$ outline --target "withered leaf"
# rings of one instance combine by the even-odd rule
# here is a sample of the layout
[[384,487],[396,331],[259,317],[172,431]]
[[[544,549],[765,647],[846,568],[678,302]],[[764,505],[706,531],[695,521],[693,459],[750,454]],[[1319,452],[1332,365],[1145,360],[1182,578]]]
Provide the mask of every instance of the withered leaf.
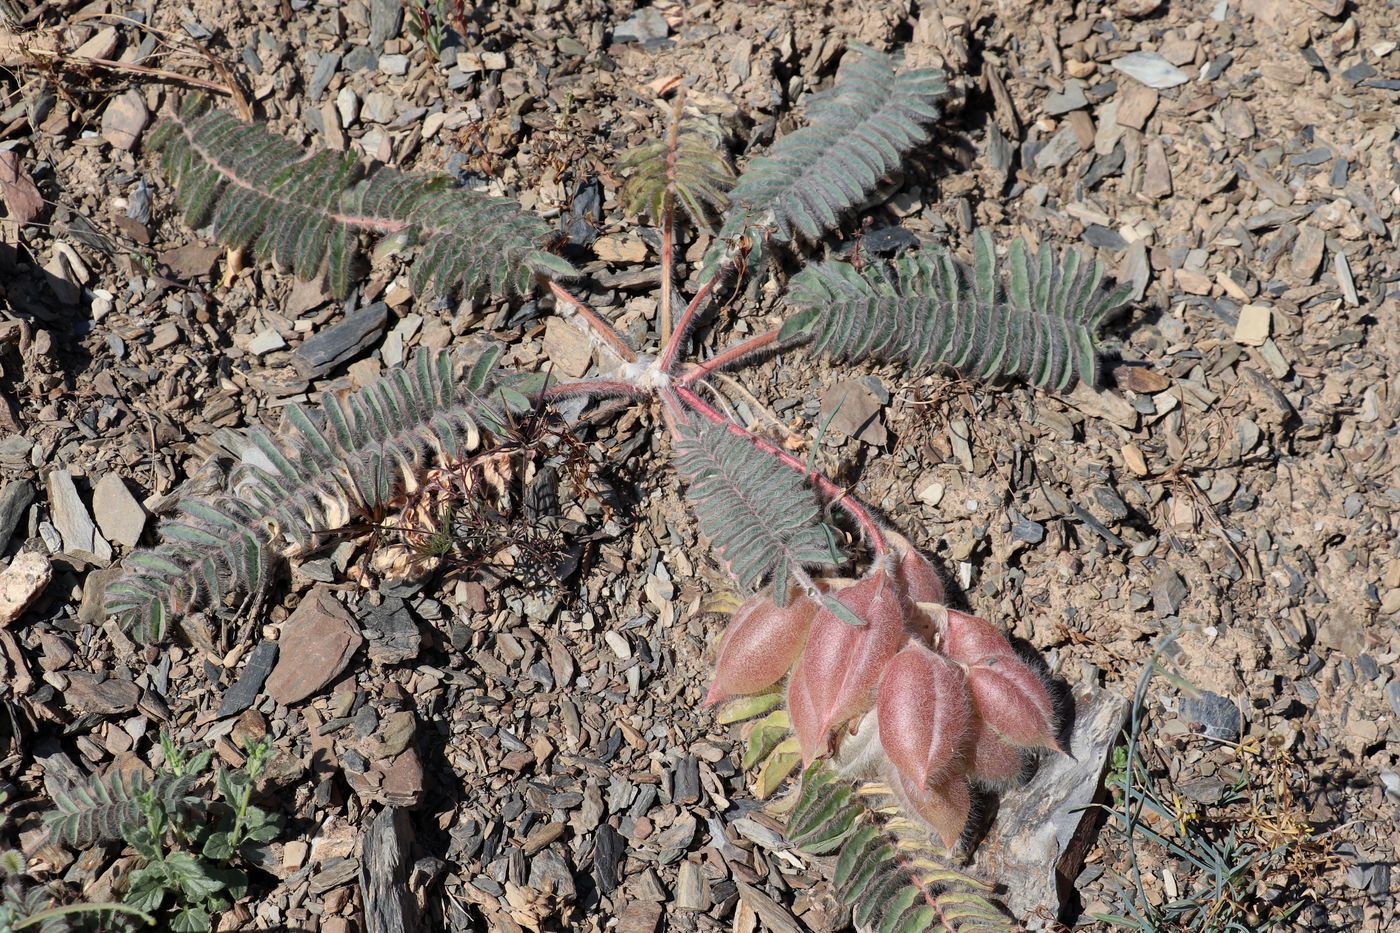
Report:
[[27,224],[36,218],[43,210],[44,200],[36,185],[21,165],[18,153],[12,150],[0,152],[0,196],[5,203],[9,218],[21,224]]

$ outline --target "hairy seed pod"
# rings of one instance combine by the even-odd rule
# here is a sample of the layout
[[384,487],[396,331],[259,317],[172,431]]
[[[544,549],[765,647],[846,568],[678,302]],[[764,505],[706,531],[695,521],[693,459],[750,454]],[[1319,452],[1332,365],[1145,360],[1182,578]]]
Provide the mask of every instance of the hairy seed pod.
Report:
[[789,684],[789,710],[806,764],[828,752],[833,731],[854,717],[861,716],[874,705],[874,693],[883,667],[906,641],[902,595],[894,577],[882,569],[840,591],[833,598],[865,624],[856,626],[821,606],[812,620],[809,637]]
[[1024,763],[1023,751],[1005,743],[988,725],[974,717],[970,739],[967,766],[969,775],[979,783],[996,788],[1003,788],[1020,776]]
[[931,563],[906,541],[906,546],[898,561],[896,573],[911,603],[943,603],[945,599],[945,588],[938,573]]
[[954,610],[948,610],[942,650],[948,657],[967,666],[979,664],[985,659],[998,657],[1016,660],[1017,655],[1004,634],[991,623],[981,618]]
[[919,785],[908,780],[902,773],[892,769],[888,782],[905,812],[928,825],[937,834],[948,849],[953,849],[966,826],[971,813],[971,795],[967,779],[962,774],[955,774],[932,786]]
[[971,709],[962,673],[958,667],[926,647],[912,641],[885,665],[879,685],[877,704],[880,740],[886,755],[899,771],[916,784],[922,786],[958,767],[960,754],[970,729]]
[[1046,686],[1039,676],[1018,658],[989,657],[968,669],[967,682],[975,711],[984,723],[1009,745],[1026,749],[1044,747],[1058,750],[1054,727],[1054,711]]
[[760,692],[778,682],[789,670],[806,644],[811,622],[818,609],[817,602],[806,597],[791,599],[786,606],[779,607],[765,595],[746,601],[734,614],[720,642],[714,680],[705,700],[707,706],[731,697]]

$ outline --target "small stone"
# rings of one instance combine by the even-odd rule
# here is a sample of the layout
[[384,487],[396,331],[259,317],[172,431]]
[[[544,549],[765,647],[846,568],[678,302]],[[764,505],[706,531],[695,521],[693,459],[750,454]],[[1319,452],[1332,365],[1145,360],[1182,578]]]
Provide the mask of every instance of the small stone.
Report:
[[399,664],[411,660],[417,656],[421,648],[422,637],[417,623],[403,599],[391,596],[380,606],[370,610],[364,617],[364,634],[368,641],[368,655],[370,660],[388,664]]
[[376,302],[348,315],[339,322],[319,332],[305,341],[291,356],[290,363],[299,375],[307,379],[318,378],[328,374],[341,364],[349,362],[381,338],[387,325],[388,307],[385,302]]
[[1247,140],[1253,138],[1256,129],[1254,120],[1248,107],[1242,100],[1232,99],[1221,108],[1221,118],[1227,133],[1240,140]]
[[647,245],[638,237],[626,237],[609,235],[600,237],[592,244],[597,257],[607,262],[634,263],[644,261],[647,256]]
[[821,403],[821,413],[823,420],[829,419],[828,428],[853,439],[877,447],[882,447],[888,442],[888,433],[884,423],[883,407],[878,398],[862,380],[846,379],[834,384],[824,393]]
[[1347,256],[1337,250],[1334,254],[1334,267],[1337,280],[1341,288],[1344,299],[1349,306],[1356,307],[1361,303],[1357,292]]
[[1207,295],[1211,292],[1212,280],[1206,275],[1197,271],[1186,269],[1180,269],[1175,272],[1176,285],[1184,292],[1197,295]]
[[1154,578],[1152,584],[1152,598],[1154,610],[1159,617],[1174,615],[1188,596],[1188,589],[1178,574],[1170,568],[1163,567]]
[[67,470],[58,469],[50,472],[47,481],[51,519],[62,538],[65,553],[104,565],[110,562],[112,555],[111,546],[99,532],[76,490],[72,477]]
[[307,95],[312,100],[319,100],[326,90],[329,84],[339,69],[341,58],[341,54],[335,50],[322,55],[319,60],[307,87]]
[[223,695],[217,713],[218,718],[223,718],[241,713],[251,707],[261,691],[275,664],[279,654],[279,643],[270,639],[262,639],[249,653],[242,672],[236,681]]
[[675,903],[678,910],[705,911],[709,909],[712,903],[710,887],[702,872],[699,864],[692,861],[681,862],[678,870],[675,894]]
[[1144,179],[1141,190],[1145,196],[1158,200],[1168,197],[1173,193],[1172,176],[1163,145],[1159,139],[1153,139],[1148,145],[1146,151]]
[[1120,448],[1124,461],[1130,470],[1139,477],[1144,477],[1148,475],[1148,467],[1143,453],[1135,444],[1127,443]]
[[17,555],[7,568],[0,575],[0,629],[5,628],[18,618],[29,605],[41,594],[52,578],[52,568],[49,558],[37,552],[26,551]]
[[267,353],[285,348],[287,343],[276,330],[266,329],[259,332],[247,345],[247,350],[257,356],[261,356]]
[[558,373],[573,378],[580,378],[587,372],[592,358],[593,348],[588,335],[581,332],[573,323],[552,315],[545,323],[545,331],[542,343],[544,355],[554,366]]
[[1066,123],[1036,155],[1034,161],[1037,171],[1042,172],[1063,167],[1073,156],[1082,150],[1080,139],[1073,125]]
[[407,74],[410,62],[407,55],[397,54],[387,54],[380,56],[378,65],[381,72],[390,76],[401,76]]
[[279,642],[279,659],[266,684],[266,692],[278,703],[289,706],[319,692],[344,670],[363,641],[351,615],[324,586],[317,585],[302,601],[282,626]]
[[133,149],[149,120],[149,112],[142,94],[133,88],[112,99],[105,108],[102,119],[102,136],[115,148],[127,151]]
[[663,905],[657,902],[642,900],[632,900],[620,913],[614,933],[655,933],[663,912]]
[[342,128],[349,129],[358,119],[360,111],[360,100],[354,90],[348,87],[342,87],[337,94],[335,104]]
[[1271,310],[1267,305],[1247,304],[1240,309],[1234,339],[1238,343],[1248,346],[1261,346],[1270,337],[1271,319]]
[[1234,702],[1227,698],[1209,691],[1200,691],[1198,695],[1185,695],[1181,697],[1180,716],[1189,723],[1200,725],[1203,733],[1208,737],[1227,742],[1235,742],[1240,738],[1241,714]]
[[1122,127],[1141,130],[1157,105],[1160,96],[1156,90],[1142,85],[1132,84],[1125,89],[1123,98],[1117,109],[1115,117],[1117,124]]
[[1189,80],[1188,76],[1161,55],[1154,52],[1136,51],[1115,60],[1111,64],[1115,69],[1151,88],[1164,89],[1175,87],[1185,83]]
[[372,91],[364,99],[361,115],[364,120],[373,123],[386,124],[392,121],[396,114],[396,102],[392,96],[382,91]]
[[105,473],[96,485],[93,494],[93,511],[96,521],[104,536],[123,545],[129,549],[137,547],[148,517],[147,512],[129,491],[121,477],[115,473]]
[[1115,9],[1123,16],[1134,19],[1150,16],[1162,5],[1163,0],[1116,0]]
[[83,671],[70,671],[63,673],[70,683],[63,693],[65,703],[78,711],[103,716],[112,716],[133,711],[141,698],[141,689],[129,679],[114,677],[101,679],[99,675]]
[[934,480],[930,480],[919,489],[916,494],[920,501],[930,507],[937,507],[945,495],[945,488],[943,484]]
[[1045,527],[1040,523],[1026,519],[1012,525],[1011,533],[1013,540],[1033,544],[1039,544],[1045,538]]
[[1325,251],[1325,235],[1322,230],[1304,222],[1299,228],[1298,236],[1291,254],[1292,273],[1306,284],[1314,281],[1321,267]]
[[118,35],[115,27],[107,26],[97,32],[90,38],[81,44],[72,54],[72,59],[110,59],[117,48],[118,42]]
[[1070,81],[1065,84],[1064,90],[1057,94],[1049,95],[1045,101],[1044,108],[1046,113],[1053,116],[1057,116],[1086,107],[1088,103],[1082,84],[1076,81]]
[[613,31],[613,43],[642,42],[664,38],[669,34],[669,25],[660,10],[655,7],[648,6],[638,10],[626,20],[615,27]]
[[[0,554],[5,551],[14,532],[34,498],[34,486],[28,479],[21,478],[8,482],[0,494]],[[23,438],[10,438],[15,441]]]

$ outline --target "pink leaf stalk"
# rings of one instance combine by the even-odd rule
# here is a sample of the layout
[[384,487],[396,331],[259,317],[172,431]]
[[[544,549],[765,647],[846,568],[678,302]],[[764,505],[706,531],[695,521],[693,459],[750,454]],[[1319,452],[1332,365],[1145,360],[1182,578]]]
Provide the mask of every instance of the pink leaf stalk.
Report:
[[818,609],[817,602],[805,597],[791,599],[786,606],[780,607],[764,594],[746,601],[734,614],[720,642],[714,680],[704,702],[707,706],[734,696],[760,692],[774,685],[788,672],[806,644],[812,620]]
[[1018,658],[989,657],[968,669],[967,682],[975,710],[984,723],[1009,745],[1026,749],[1043,747],[1059,750],[1054,731],[1054,711],[1048,692],[1041,678]]
[[921,644],[912,641],[886,664],[879,686],[877,705],[880,741],[887,757],[901,773],[916,785],[925,786],[931,778],[940,778],[961,766],[961,750],[969,733],[972,716],[963,676],[957,666]]
[[882,569],[840,591],[834,598],[866,624],[855,627],[822,606],[813,617],[808,640],[788,685],[789,710],[803,753],[805,764],[828,752],[833,732],[849,720],[862,715],[874,705],[874,693],[883,667],[905,643],[903,595],[894,576]]

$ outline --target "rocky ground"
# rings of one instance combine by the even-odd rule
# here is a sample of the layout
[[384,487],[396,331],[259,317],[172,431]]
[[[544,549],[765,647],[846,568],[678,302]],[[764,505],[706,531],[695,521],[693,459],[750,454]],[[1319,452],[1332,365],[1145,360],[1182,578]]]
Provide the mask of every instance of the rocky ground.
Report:
[[[1111,775],[1160,804],[1135,828],[1111,819],[1062,862],[1063,902],[1023,903],[1003,862],[1030,859],[1047,878],[1061,851],[1027,855],[1012,826],[1027,797],[1009,793],[969,869],[1000,879],[1027,924],[1097,925],[1191,901],[1190,928],[1390,929],[1394,921],[1400,570],[1400,269],[1396,249],[1400,11],[1378,0],[1303,0],[771,3],[566,0],[401,9],[395,1],[85,4],[57,1],[18,11],[0,34],[0,473],[0,832],[24,853],[28,883],[56,883],[61,900],[103,900],[122,888],[134,860],[119,844],[78,849],[49,843],[40,817],[63,782],[140,768],[158,758],[161,731],[238,766],[241,740],[267,736],[276,752],[257,797],[286,823],[217,929],[384,930],[365,902],[385,876],[431,929],[836,930],[848,923],[817,865],[786,848],[740,767],[737,734],[699,706],[722,617],[707,611],[731,586],[697,538],[646,412],[579,433],[591,456],[634,478],[635,507],[602,537],[575,585],[535,591],[464,580],[388,595],[358,588],[344,572],[362,545],[352,540],[292,569],[259,618],[193,621],[170,648],[136,645],[103,616],[96,594],[182,491],[216,484],[231,429],[276,424],[289,401],[367,381],[419,348],[505,342],[511,365],[583,375],[591,354],[544,300],[505,304],[415,302],[391,258],[346,303],[186,229],[145,139],[163,107],[195,86],[234,87],[252,115],[300,142],[484,183],[555,222],[596,306],[638,334],[656,322],[656,236],[617,206],[620,154],[659,133],[675,85],[722,126],[739,161],[791,127],[803,97],[827,84],[850,41],[903,50],[910,64],[944,66],[955,88],[947,117],[865,234],[967,243],[972,228],[1095,251],[1137,299],[1107,334],[1115,357],[1102,387],[1061,395],[883,370],[841,372],[793,352],[745,372],[743,416],[819,447],[817,461],[941,562],[971,608],[1034,646],[1070,690],[1130,697],[1156,657],[1130,724],[1135,758],[1102,745]],[[755,331],[780,309],[765,291],[707,330],[706,347]],[[5,600],[47,573],[52,578],[22,614]],[[1215,893],[1212,873],[1234,867],[1239,883]],[[687,234],[688,275],[707,242]]]

